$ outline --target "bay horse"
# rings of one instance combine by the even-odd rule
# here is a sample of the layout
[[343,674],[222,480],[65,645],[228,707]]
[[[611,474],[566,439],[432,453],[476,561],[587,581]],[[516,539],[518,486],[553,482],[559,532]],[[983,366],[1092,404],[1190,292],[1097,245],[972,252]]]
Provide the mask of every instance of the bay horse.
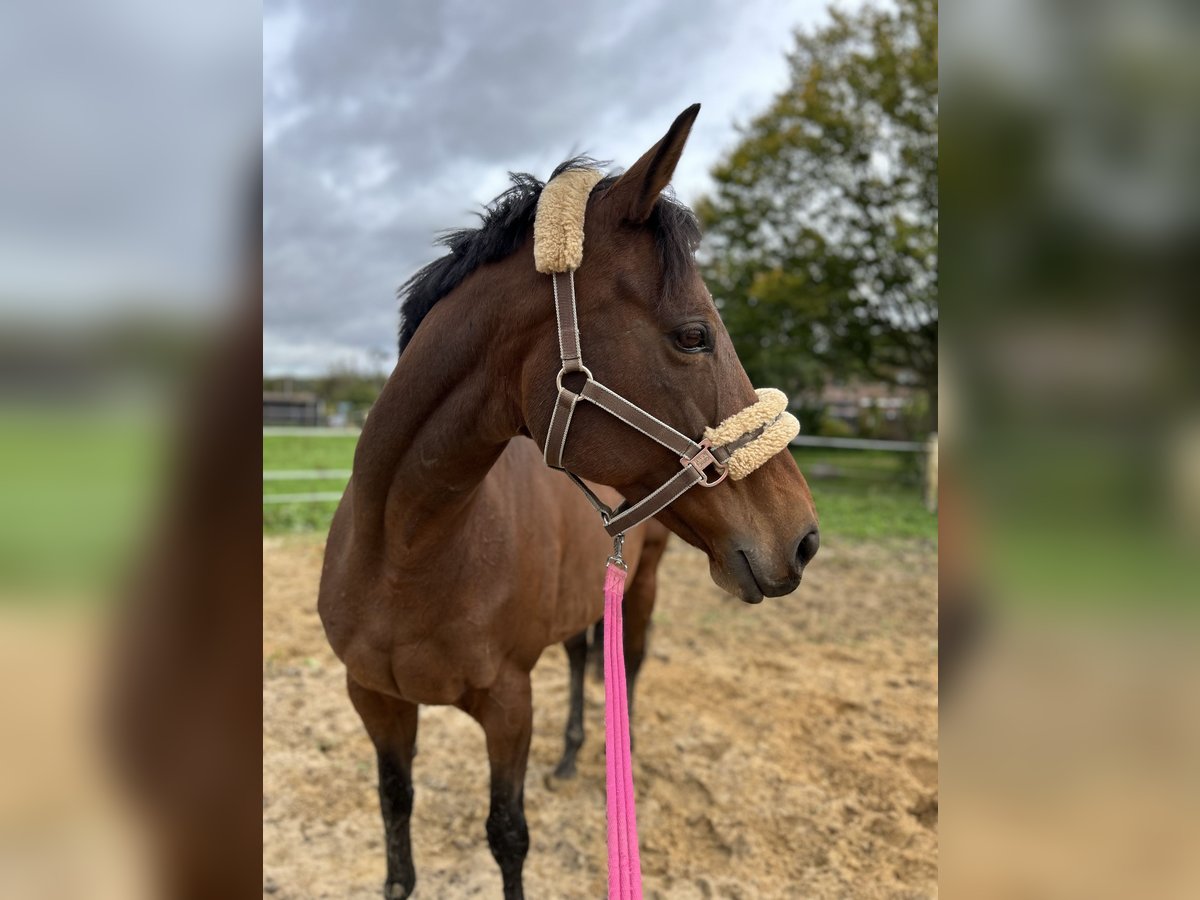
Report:
[[[603,578],[612,541],[572,482],[543,462],[561,360],[550,282],[534,268],[533,227],[542,181],[514,174],[512,187],[485,208],[480,227],[451,233],[442,240],[451,252],[417,273],[402,289],[401,358],[368,416],[355,453],[353,473],[330,527],[317,605],[329,642],[347,669],[349,695],[376,749],[387,862],[385,897],[408,898],[415,884],[409,829],[419,704],[454,705],[476,718],[485,733],[491,784],[486,833],[508,900],[523,897],[522,868],[529,844],[522,793],[532,726],[530,673],[545,647],[564,642],[571,666],[572,701],[560,774],[570,776],[582,734],[582,685],[586,629],[601,618]],[[586,259],[575,273],[579,330],[591,368],[606,385],[685,434],[695,434],[757,400],[693,259],[701,232],[692,212],[665,193],[700,105],[682,112],[663,138],[622,175],[601,178],[586,197]],[[790,453],[778,453],[746,479],[686,493],[657,513],[657,522],[706,553],[714,582],[750,604],[794,591],[819,542],[812,496]],[[644,498],[679,470],[680,461],[649,438],[599,409],[580,404],[563,453],[567,465],[607,500]],[[627,649],[630,674],[637,670],[666,531],[652,522],[630,532],[623,550],[630,572]],[[577,159],[561,164],[554,175],[588,164]]]

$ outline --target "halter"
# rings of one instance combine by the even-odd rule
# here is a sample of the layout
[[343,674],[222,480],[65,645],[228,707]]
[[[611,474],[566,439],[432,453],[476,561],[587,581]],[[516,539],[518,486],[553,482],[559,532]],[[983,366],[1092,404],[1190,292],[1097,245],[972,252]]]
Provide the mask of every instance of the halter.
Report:
[[[574,271],[582,262],[584,213],[592,189],[603,175],[592,168],[563,171],[542,189],[534,224],[534,251],[537,270],[552,277],[561,365],[556,378],[557,395],[544,445],[544,459],[548,466],[565,471],[599,513],[608,534],[614,538],[614,560],[620,563],[624,533],[660,512],[694,486],[713,488],[728,478],[741,480],[787,446],[799,431],[799,423],[787,410],[787,396],[775,389],[757,390],[758,401],[708,430],[701,439],[695,441],[597,381],[583,362],[575,294]],[[671,451],[679,458],[681,470],[637,503],[623,502],[615,508],[609,507],[577,476],[564,468],[563,458],[575,411],[581,400],[593,404]],[[565,375],[580,374],[586,380],[577,392],[563,385]],[[567,274],[567,291],[560,290],[559,275]]]

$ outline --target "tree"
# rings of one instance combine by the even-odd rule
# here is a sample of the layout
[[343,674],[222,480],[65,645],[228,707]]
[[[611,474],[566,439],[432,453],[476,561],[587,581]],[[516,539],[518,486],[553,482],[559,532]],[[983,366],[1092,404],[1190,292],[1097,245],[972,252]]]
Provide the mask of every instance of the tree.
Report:
[[357,408],[368,408],[375,402],[385,383],[387,376],[379,371],[378,367],[361,365],[350,359],[344,359],[331,366],[327,374],[316,382],[318,394],[327,402],[336,405],[343,402]]
[[798,31],[789,57],[790,83],[765,111],[741,129],[740,143],[713,171],[715,189],[696,206],[707,233],[703,263],[706,277],[751,377],[796,392],[817,387],[825,377],[860,375],[893,383],[909,374],[928,394],[936,411],[938,298],[937,86],[937,0],[901,0],[887,8],[866,7],[852,13],[830,9],[831,22],[810,32]]

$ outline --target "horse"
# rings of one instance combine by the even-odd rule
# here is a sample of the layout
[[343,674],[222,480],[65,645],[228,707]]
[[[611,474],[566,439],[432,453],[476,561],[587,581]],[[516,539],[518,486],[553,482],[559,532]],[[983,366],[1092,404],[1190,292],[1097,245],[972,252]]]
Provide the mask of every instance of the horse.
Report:
[[[582,735],[582,686],[587,629],[601,618],[605,561],[612,539],[570,480],[543,462],[561,374],[556,308],[549,281],[534,266],[534,223],[543,183],[529,175],[512,175],[512,186],[484,209],[479,227],[449,233],[442,240],[450,252],[418,272],[401,289],[400,359],[368,416],[355,451],[352,475],[330,526],[317,605],[331,647],[346,667],[348,692],[376,751],[387,866],[384,897],[407,898],[416,884],[409,828],[419,705],[453,705],[471,715],[484,730],[490,770],[490,803],[485,832],[508,900],[523,897],[522,868],[530,844],[522,800],[532,721],[530,673],[545,648],[563,642],[570,662],[571,704],[560,776],[570,776]],[[573,274],[579,333],[592,370],[613,390],[687,435],[742,409],[757,399],[694,260],[701,233],[695,215],[666,191],[700,107],[698,103],[681,113],[664,136],[623,174],[601,177],[584,197],[586,258]],[[793,592],[819,545],[816,513],[807,483],[789,452],[773,455],[748,478],[684,493],[626,538],[629,671],[638,669],[666,529],[707,553],[713,581],[748,604]],[[606,501],[645,499],[685,464],[641,431],[581,402],[562,448],[562,464]],[[558,166],[553,177],[593,163],[577,158]]]

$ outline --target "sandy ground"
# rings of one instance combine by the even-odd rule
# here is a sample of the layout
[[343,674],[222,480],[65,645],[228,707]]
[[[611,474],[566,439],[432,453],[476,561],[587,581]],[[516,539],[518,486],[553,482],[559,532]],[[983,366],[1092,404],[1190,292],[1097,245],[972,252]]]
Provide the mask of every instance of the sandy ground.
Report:
[[[647,898],[928,898],[937,896],[938,765],[937,761],[936,552],[924,544],[823,546],[799,593],[749,608],[712,586],[703,556],[675,540],[664,560],[650,653],[642,672],[635,716],[635,772]],[[264,540],[264,895],[279,898],[378,898],[384,874],[373,751],[344,693],[344,672],[325,643],[314,605],[322,550],[319,541],[289,538]],[[606,893],[602,685],[588,676],[587,735],[575,781],[558,784],[549,777],[559,755],[567,704],[566,653],[549,647],[534,673],[535,721],[526,792],[531,848],[525,867],[526,894],[532,898],[598,898]],[[482,733],[468,716],[452,708],[422,708],[414,779],[416,796],[412,827],[418,898],[501,897],[500,877],[486,844],[487,766]]]
[[59,603],[35,597],[0,606],[0,787],[0,897],[27,900],[60,900],[65,897],[87,897],[93,900],[144,900],[152,896],[144,826],[125,802],[101,738],[99,709],[102,691],[107,684],[105,668],[111,647],[111,631],[99,599],[81,596]]

